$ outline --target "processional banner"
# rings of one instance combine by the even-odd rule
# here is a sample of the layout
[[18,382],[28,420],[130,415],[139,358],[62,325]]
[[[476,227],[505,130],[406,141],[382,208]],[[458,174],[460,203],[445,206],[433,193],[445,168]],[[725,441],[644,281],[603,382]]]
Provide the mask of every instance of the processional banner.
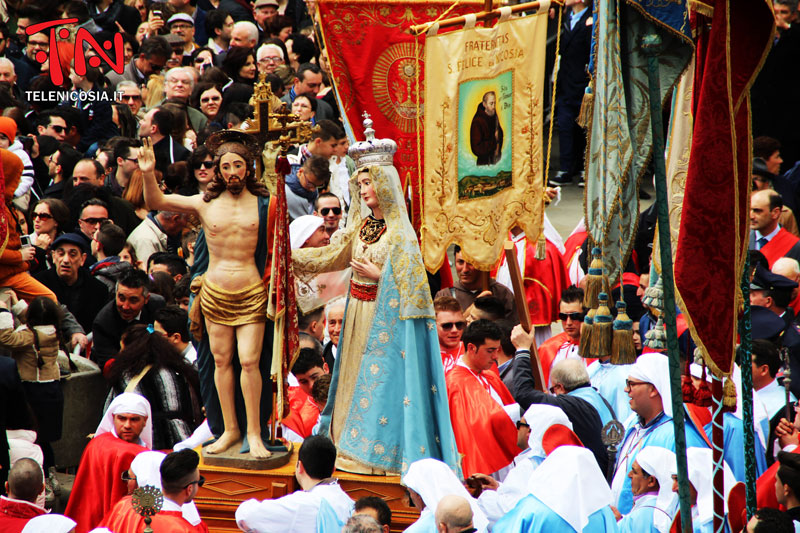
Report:
[[692,5],[696,10],[697,48],[694,87],[694,126],[675,265],[675,283],[693,339],[701,351],[707,365],[719,376],[731,374],[735,350],[738,315],[742,304],[740,286],[749,233],[748,221],[751,174],[750,88],[773,41],[774,23],[770,2],[759,0],[747,2],[716,0],[710,3],[694,1]]
[[518,224],[532,240],[539,236],[543,215],[542,110],[548,1],[543,1],[537,14],[509,20],[510,8],[505,8],[499,22],[493,28],[474,28],[474,17],[469,18],[464,30],[437,35],[435,26],[427,33],[425,49],[425,160],[423,215],[421,246],[426,269],[433,272],[442,264],[448,246],[454,242],[459,244],[466,259],[482,270],[490,270],[501,254],[503,243],[510,228]]
[[484,2],[472,0],[461,2],[454,7],[451,1],[402,0],[319,0],[318,5],[322,35],[336,92],[344,113],[357,139],[363,139],[363,112],[369,113],[378,137],[394,139],[399,147],[393,159],[404,189],[411,187],[411,207],[410,214],[414,227],[418,229],[420,225],[422,141],[417,138],[417,120],[421,118],[424,102],[420,94],[424,81],[421,76],[424,37],[416,37],[408,31],[411,26],[430,22],[442,16],[456,16],[480,10]]
[[639,214],[639,180],[647,171],[652,149],[647,58],[641,47],[642,38],[648,33],[658,33],[664,45],[659,56],[660,96],[663,103],[669,95],[689,61],[693,48],[685,1],[665,2],[650,2],[634,0],[609,0],[597,4],[594,49],[593,104],[586,163],[585,221],[592,243],[601,248],[605,271],[612,286],[616,283],[632,250]]
[[[666,172],[667,194],[670,228],[670,239],[673,263],[677,249],[682,208],[684,198],[692,138],[693,119],[692,114],[692,91],[694,79],[694,61],[692,60],[689,66],[682,76],[673,93],[669,130],[666,146]],[[659,232],[657,228],[654,239],[651,260],[651,265],[659,278],[661,275],[661,265]],[[651,278],[651,286],[655,280]]]

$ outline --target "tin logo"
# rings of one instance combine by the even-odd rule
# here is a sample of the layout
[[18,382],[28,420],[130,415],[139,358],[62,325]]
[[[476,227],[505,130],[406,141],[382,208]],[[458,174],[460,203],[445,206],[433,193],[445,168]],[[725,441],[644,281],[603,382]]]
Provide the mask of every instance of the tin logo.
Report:
[[[106,40],[100,45],[86,28],[78,28],[74,45],[74,69],[77,74],[83,77],[86,73],[86,58],[84,48],[84,42],[98,54],[88,59],[88,65],[97,68],[104,61],[115,73],[122,74],[124,67],[124,48],[121,33],[115,33],[112,41]],[[49,71],[49,77],[53,84],[60,86],[65,82],[61,68],[52,68],[55,64],[60,65],[60,58],[57,45],[56,34],[64,41],[71,35],[67,28],[55,29],[59,26],[79,23],[77,18],[48,21],[28,26],[25,33],[29,36],[49,29],[49,53],[40,50],[36,53],[34,58],[38,63],[42,64],[49,60],[51,67]],[[113,61],[109,53],[113,49],[114,57]]]

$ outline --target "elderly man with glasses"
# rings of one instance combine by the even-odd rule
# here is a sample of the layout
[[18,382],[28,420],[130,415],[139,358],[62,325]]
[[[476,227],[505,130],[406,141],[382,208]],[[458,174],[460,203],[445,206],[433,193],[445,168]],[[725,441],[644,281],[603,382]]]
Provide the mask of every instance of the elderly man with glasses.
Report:
[[267,74],[274,73],[278,66],[284,64],[285,60],[283,51],[277,44],[265,44],[257,49],[257,63],[259,73],[265,73]]
[[138,123],[144,116],[144,110],[142,94],[139,86],[133,81],[124,80],[116,85],[116,101],[126,105],[130,108],[132,114],[136,119]]

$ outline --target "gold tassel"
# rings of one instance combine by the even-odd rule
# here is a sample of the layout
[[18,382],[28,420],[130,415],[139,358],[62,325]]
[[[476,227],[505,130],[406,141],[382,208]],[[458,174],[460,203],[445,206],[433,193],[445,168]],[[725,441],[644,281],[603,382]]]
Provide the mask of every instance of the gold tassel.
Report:
[[594,319],[592,330],[591,345],[591,357],[604,358],[610,356],[611,352],[613,319],[608,306],[608,296],[606,292],[601,292],[598,297],[599,304]]
[[737,405],[737,396],[735,384],[733,382],[730,377],[726,377],[724,382],[723,391],[723,407],[724,411],[731,412],[735,412]]
[[546,239],[542,231],[538,239],[535,254],[535,259],[537,260],[544,261],[546,258]]
[[617,312],[617,316],[613,323],[613,335],[611,351],[611,363],[618,365],[633,364],[636,360],[637,355],[633,335],[633,322],[626,312],[626,304],[623,300],[616,303]]
[[584,297],[584,307],[590,309],[595,309],[598,305],[598,296],[603,290],[603,268],[602,253],[600,247],[594,247],[591,253],[592,257],[589,266],[587,274],[585,277],[586,281]]
[[594,99],[591,84],[586,90],[583,96],[580,109],[576,121],[580,127],[587,130],[592,118]]
[[591,308],[584,318],[584,322],[581,331],[581,338],[578,351],[580,356],[586,358],[592,358],[590,346],[593,329],[593,322],[596,310]]

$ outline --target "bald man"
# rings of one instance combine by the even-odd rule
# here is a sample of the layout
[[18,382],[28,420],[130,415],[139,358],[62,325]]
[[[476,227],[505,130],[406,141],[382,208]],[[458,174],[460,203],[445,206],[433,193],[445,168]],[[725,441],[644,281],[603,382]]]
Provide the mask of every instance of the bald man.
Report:
[[31,458],[23,458],[16,461],[10,471],[5,486],[8,497],[0,496],[0,531],[11,533],[18,533],[24,528],[28,521],[37,516],[46,514],[47,510],[36,504],[37,499],[44,489],[44,474],[39,464]]
[[435,512],[435,518],[437,529],[437,533],[458,533],[466,530],[470,530],[473,526],[472,518],[473,514],[470,504],[464,497],[450,494],[443,497],[440,501]]

